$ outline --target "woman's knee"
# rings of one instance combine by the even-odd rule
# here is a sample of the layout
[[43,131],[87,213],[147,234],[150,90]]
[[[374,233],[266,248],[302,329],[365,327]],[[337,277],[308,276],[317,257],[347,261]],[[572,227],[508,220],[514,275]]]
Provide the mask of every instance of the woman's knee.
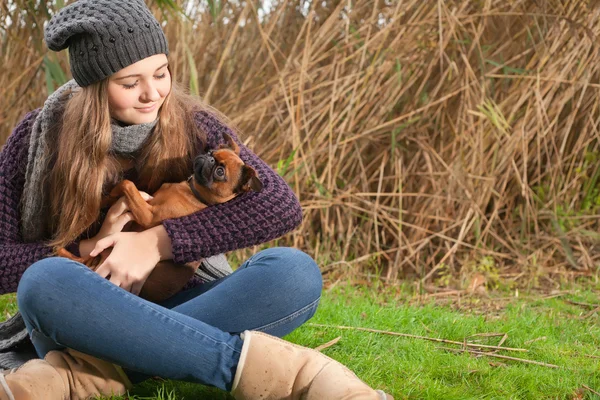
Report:
[[26,269],[21,278],[17,290],[17,304],[22,313],[35,310],[41,305],[47,305],[51,307],[55,296],[63,296],[67,293],[69,293],[68,284],[76,275],[76,271],[87,267],[70,260],[59,257],[49,257],[36,262]]
[[321,294],[323,282],[321,273],[317,264],[311,256],[300,250],[288,247],[274,247],[262,251],[254,255],[249,261],[253,264],[257,263],[270,268],[269,274],[275,274],[280,277],[279,281],[286,281],[295,287],[295,290],[300,290],[313,299],[319,298]]

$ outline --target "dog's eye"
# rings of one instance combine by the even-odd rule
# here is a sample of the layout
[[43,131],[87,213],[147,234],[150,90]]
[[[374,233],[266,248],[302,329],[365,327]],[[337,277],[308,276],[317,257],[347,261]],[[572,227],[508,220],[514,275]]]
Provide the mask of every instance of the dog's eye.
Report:
[[221,178],[225,176],[225,170],[224,168],[220,166],[221,167],[217,167],[215,171],[215,176],[219,178]]

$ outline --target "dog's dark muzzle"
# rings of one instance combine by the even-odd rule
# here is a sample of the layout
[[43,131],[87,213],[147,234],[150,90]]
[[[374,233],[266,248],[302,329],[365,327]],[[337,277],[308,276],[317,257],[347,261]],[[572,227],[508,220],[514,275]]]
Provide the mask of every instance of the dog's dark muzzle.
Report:
[[194,163],[194,176],[197,183],[201,185],[209,185],[212,181],[212,172],[215,168],[216,162],[210,151],[209,153],[200,155],[195,158]]

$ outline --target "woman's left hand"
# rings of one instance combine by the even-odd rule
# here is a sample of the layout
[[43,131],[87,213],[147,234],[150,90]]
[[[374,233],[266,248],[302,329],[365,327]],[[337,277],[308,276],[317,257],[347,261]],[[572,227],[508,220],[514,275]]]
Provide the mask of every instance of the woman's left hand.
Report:
[[104,250],[112,247],[111,253],[95,271],[104,278],[108,277],[111,282],[120,287],[138,296],[140,291],[153,269],[160,260],[160,253],[156,241],[152,241],[152,234],[148,234],[149,231],[141,232],[117,232],[97,241],[95,248],[90,254],[93,257],[100,253]]

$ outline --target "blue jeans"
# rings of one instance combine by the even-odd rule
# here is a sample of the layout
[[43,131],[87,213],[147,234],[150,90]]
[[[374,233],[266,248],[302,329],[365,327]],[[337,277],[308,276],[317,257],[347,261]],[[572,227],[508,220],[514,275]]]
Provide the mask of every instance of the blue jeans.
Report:
[[134,384],[152,376],[199,383],[230,391],[243,344],[239,334],[245,330],[258,330],[277,336],[285,336],[313,316],[319,302],[322,286],[321,274],[315,262],[303,252],[290,248],[270,248],[252,256],[232,274],[222,279],[180,292],[159,305],[140,298],[111,283],[80,263],[59,257],[46,258],[31,265],[22,276],[17,291],[17,302],[38,355],[43,358],[48,351],[68,347],[122,366]]

